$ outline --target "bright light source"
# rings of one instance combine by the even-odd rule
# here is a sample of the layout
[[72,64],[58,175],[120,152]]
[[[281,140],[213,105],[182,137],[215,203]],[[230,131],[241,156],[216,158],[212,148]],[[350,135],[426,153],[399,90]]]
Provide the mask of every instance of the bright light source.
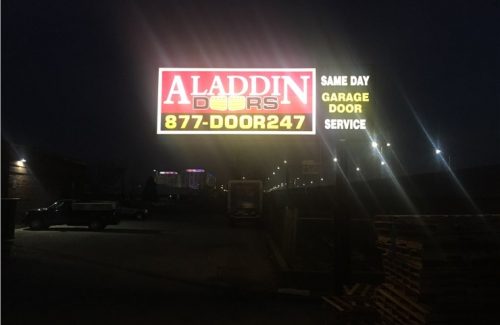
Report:
[[334,163],[335,162],[338,162],[338,160],[336,156],[335,158],[333,158]]
[[206,171],[203,169],[186,169],[185,171],[189,173],[203,173]]
[[356,171],[360,171],[360,168],[358,167],[356,167]]
[[372,140],[371,145],[373,148],[377,148],[378,147],[378,143],[374,141],[373,142]]
[[245,180],[246,179],[243,175],[242,178],[242,180]]
[[439,149],[435,149],[435,154],[440,154],[443,152]]
[[324,178],[321,178],[320,181],[324,181]]
[[162,175],[177,175],[178,173],[174,171],[160,171],[159,174]]
[[276,174],[273,170],[273,175],[275,175]]
[[20,159],[22,160],[15,161],[15,165],[19,167],[25,167],[25,164],[26,160],[24,159]]
[[381,165],[385,165],[386,164],[385,161],[381,161]]
[[391,143],[387,142],[386,145],[388,147],[392,146],[391,145]]
[[270,180],[270,177],[267,177],[267,180]]
[[277,166],[277,170],[281,169],[280,168],[280,166]]
[[315,182],[311,181],[309,182],[312,184]]
[[287,164],[287,160],[284,160],[283,163],[286,164]]

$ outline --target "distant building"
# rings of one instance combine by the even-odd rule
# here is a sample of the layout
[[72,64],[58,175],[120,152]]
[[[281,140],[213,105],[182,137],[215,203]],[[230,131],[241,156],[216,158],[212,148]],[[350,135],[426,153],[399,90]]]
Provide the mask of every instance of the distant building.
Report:
[[180,172],[172,171],[155,171],[154,178],[156,184],[163,187],[178,188],[182,188],[196,190],[208,189],[212,189],[216,187],[216,177],[212,174],[208,172],[204,169],[198,168],[191,168]]
[[182,183],[183,187],[199,190],[204,189],[211,189],[215,188],[216,184],[216,180],[215,176],[203,169],[187,169],[182,172]]
[[167,202],[174,200],[183,200],[187,198],[195,197],[201,194],[202,190],[210,189],[214,189],[216,185],[216,178],[210,173],[203,169],[187,169],[180,172],[172,171],[155,171],[154,178],[159,201]]
[[160,171],[155,174],[154,179],[156,184],[159,185],[163,185],[176,188],[181,187],[181,178],[178,172],[174,171]]

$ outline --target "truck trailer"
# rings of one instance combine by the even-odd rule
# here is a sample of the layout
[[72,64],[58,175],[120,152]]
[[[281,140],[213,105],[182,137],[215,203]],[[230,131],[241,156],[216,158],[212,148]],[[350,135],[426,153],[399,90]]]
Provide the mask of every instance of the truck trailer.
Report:
[[262,181],[258,180],[230,180],[228,183],[227,210],[228,215],[232,224],[238,221],[245,221],[257,220],[262,217],[263,195],[263,188]]

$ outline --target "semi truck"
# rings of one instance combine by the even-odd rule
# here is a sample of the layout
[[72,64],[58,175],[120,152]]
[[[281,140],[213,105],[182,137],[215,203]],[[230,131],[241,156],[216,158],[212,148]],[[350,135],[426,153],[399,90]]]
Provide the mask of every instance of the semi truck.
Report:
[[233,224],[238,221],[251,220],[257,220],[262,217],[263,195],[263,188],[262,181],[258,180],[230,180],[228,184],[227,211],[231,224]]
[[99,230],[103,229],[108,225],[114,225],[120,223],[116,211],[117,206],[116,202],[108,201],[81,202],[70,199],[65,200],[58,200],[48,207],[30,210],[26,212],[23,223],[31,228],[36,230],[45,229],[51,226],[56,225],[87,226],[92,230]]

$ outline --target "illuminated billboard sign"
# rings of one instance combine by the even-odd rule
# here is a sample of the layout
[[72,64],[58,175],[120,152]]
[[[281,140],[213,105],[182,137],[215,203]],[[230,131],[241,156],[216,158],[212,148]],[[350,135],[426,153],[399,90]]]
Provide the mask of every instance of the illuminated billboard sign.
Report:
[[158,117],[157,134],[316,134],[316,72],[315,68],[293,69],[227,69],[159,68],[158,100]]
[[372,81],[369,74],[358,74],[354,75],[340,74],[334,70],[329,70],[334,72],[329,74],[325,69],[318,77],[318,107],[320,119],[318,124],[321,124],[321,128],[327,132],[331,131],[343,136],[348,136],[358,134],[362,131],[367,129],[367,113],[369,114],[371,103],[371,85]]

